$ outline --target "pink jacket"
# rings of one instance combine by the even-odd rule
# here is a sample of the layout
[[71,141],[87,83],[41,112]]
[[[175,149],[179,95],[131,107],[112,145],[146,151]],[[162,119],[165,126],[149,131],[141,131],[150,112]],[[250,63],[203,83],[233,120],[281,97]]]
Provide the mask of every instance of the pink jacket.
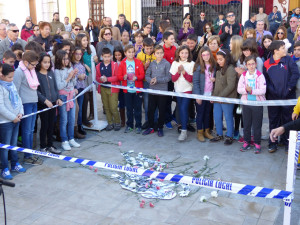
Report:
[[[264,76],[260,71],[256,70],[256,75],[257,73],[256,80],[255,89],[250,93],[249,94],[256,95],[256,100],[259,101],[264,101],[266,100],[265,96],[266,90],[266,81]],[[245,71],[240,77],[238,84],[238,88],[237,89],[238,93],[242,95],[241,100],[249,100],[247,99],[248,95],[248,91],[247,93],[246,87],[248,83],[248,79],[246,79],[246,75],[247,71]]]

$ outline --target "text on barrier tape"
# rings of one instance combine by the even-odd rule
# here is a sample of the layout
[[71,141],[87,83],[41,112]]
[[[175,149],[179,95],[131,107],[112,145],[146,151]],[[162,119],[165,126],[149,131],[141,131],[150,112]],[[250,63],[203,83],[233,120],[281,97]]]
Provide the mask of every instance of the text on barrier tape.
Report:
[[198,99],[216,102],[227,103],[244,105],[257,106],[281,106],[296,105],[297,103],[297,99],[281,100],[274,100],[258,101],[244,100],[232,98],[219,97],[215,96],[207,96],[195,94],[191,94],[175,92],[157,90],[149,89],[142,88],[130,87],[120,85],[102,84],[104,83],[93,82],[99,85],[109,87],[136,91],[143,92],[160,95],[165,95],[169,96],[182,97],[194,99]]
[[138,175],[170,181],[192,185],[197,186],[219,190],[242,195],[246,195],[256,197],[282,199],[286,202],[292,202],[293,197],[291,192],[283,190],[273,189],[250,185],[241,184],[221,181],[202,178],[198,178],[187,176],[154,171],[120,165],[101,162],[91,160],[83,159],[61,155],[54,154],[45,152],[13,146],[2,144],[0,144],[0,148],[4,148],[9,150],[13,150],[21,152],[30,153],[51,158],[67,161],[89,166],[93,166],[99,168]]

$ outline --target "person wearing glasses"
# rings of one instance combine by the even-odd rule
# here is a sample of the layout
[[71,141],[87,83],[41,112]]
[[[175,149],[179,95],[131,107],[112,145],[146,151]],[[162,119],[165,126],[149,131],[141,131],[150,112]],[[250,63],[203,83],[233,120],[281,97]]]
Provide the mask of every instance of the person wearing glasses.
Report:
[[19,30],[16,24],[12,23],[8,25],[7,26],[6,28],[7,32],[7,36],[4,40],[0,42],[0,61],[4,60],[3,59],[3,55],[5,51],[10,50],[11,50],[11,47],[16,43],[18,43],[22,45],[23,49],[24,49],[27,42],[23,40],[18,38],[19,34]]
[[285,47],[288,53],[288,49],[292,46],[291,44],[287,38],[287,30],[284,26],[280,26],[276,32],[275,37],[274,35],[274,40],[280,40],[284,42],[285,43]]
[[90,38],[90,42],[95,48],[98,42],[99,30],[98,26],[97,26],[92,18],[89,18],[88,21],[87,25],[85,29],[85,31],[89,33]]
[[184,19],[182,26],[183,27],[179,30],[178,37],[177,37],[179,41],[184,40],[182,39],[187,39],[187,38],[189,35],[194,33],[194,29],[191,23],[191,20],[189,19]]
[[30,20],[27,20],[25,24],[25,28],[23,30],[22,28],[21,35],[21,39],[25,40],[23,41],[28,41],[28,38],[32,36],[33,36],[34,32],[33,34],[32,23]]
[[96,50],[98,58],[99,59],[102,61],[102,51],[104,47],[109,48],[112,53],[113,53],[114,49],[118,47],[123,48],[121,42],[117,40],[113,40],[112,35],[112,29],[108,27],[104,27],[106,28],[101,29],[100,33],[101,41],[96,46]]
[[279,7],[275,6],[273,7],[273,11],[269,14],[268,19],[270,26],[270,31],[273,35],[274,36],[276,32],[276,31],[280,25],[282,21],[282,17],[280,11],[279,13],[278,8]]
[[7,35],[6,30],[6,24],[2,23],[0,23],[0,42],[5,39]]
[[300,19],[300,7],[296,7],[298,8],[295,8],[294,13],[293,12],[292,17],[297,17],[295,18]]
[[226,18],[227,22],[224,23],[220,29],[219,34],[221,41],[223,44],[222,48],[227,49],[229,49],[230,40],[232,36],[237,35],[242,36],[242,31],[243,33],[242,26],[242,25],[238,23],[235,19],[236,19],[235,15],[233,11],[229,11],[226,16]]
[[287,38],[292,45],[292,47],[288,50],[292,50],[290,51],[288,52],[291,52],[292,51],[295,42],[294,40],[294,36],[295,36],[298,25],[298,24],[300,25],[298,18],[295,15],[293,18],[292,16],[289,22],[290,26],[287,31]]
[[202,11],[200,14],[200,19],[197,23],[195,27],[195,32],[199,38],[200,35],[202,38],[203,34],[203,28],[208,21],[205,18],[205,12]]
[[75,40],[77,35],[78,35],[81,29],[81,25],[76,23],[73,23],[72,26],[71,39]]
[[[120,31],[118,27],[113,27],[112,24],[112,19],[109,17],[104,17],[102,21],[102,24],[100,28],[101,28],[100,32],[101,34],[101,30],[105,27],[107,27],[111,28],[112,32],[112,36],[113,40],[116,40],[121,41],[121,35]],[[103,40],[100,35],[99,37],[99,41],[102,41]]]

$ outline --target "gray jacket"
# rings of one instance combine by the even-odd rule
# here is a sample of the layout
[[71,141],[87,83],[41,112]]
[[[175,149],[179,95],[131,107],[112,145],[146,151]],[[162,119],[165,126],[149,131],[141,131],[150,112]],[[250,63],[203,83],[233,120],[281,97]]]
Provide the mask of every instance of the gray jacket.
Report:
[[76,84],[76,79],[74,78],[72,79],[68,82],[66,82],[66,80],[69,74],[73,69],[72,67],[68,68],[65,68],[61,70],[55,69],[54,74],[55,72],[55,78],[58,90],[64,90],[68,92],[72,90],[74,90],[74,88]]
[[154,85],[148,85],[150,86],[149,88],[154,90],[158,90],[167,91],[168,89],[168,83],[171,79],[170,68],[170,64],[166,59],[162,59],[162,61],[158,63],[157,63],[155,59],[153,62],[151,62],[146,72],[145,78],[148,83],[150,84],[151,79],[155,77],[156,77],[157,81],[158,82]]
[[13,81],[18,91],[18,93],[21,97],[23,104],[30,103],[37,103],[38,101],[38,99],[37,90],[31,89],[27,81],[25,74],[19,66],[15,71]]
[[[195,94],[202,95],[204,94],[205,82],[205,73],[201,73],[200,66],[201,65],[199,65],[193,75],[193,89],[192,93]],[[214,69],[213,77],[215,77],[215,71]]]
[[22,102],[20,96],[17,97],[19,97],[18,106],[15,108],[14,109],[9,98],[9,91],[7,91],[7,89],[1,85],[0,86],[0,122],[11,122],[16,118],[18,114],[24,114],[24,112]]
[[121,42],[116,40],[112,40],[108,42],[109,41],[104,40],[99,42],[98,42],[96,46],[96,50],[98,59],[102,59],[102,52],[103,48],[107,47],[108,48],[111,50],[111,54],[113,54],[114,49],[117,47],[119,47],[123,49]]
[[[0,61],[4,60],[3,59],[4,52],[8,50],[11,50],[10,43],[8,37],[5,38],[5,39],[0,42]],[[18,38],[16,42],[17,43],[21,44],[23,48],[24,51],[25,49],[25,45],[26,47],[27,42],[23,40]]]

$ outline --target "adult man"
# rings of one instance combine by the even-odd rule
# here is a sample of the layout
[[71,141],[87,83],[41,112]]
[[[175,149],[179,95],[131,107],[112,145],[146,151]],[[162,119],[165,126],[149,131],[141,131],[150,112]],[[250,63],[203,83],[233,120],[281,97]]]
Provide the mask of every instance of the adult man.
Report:
[[233,11],[229,11],[226,16],[227,22],[223,24],[219,32],[219,34],[221,41],[223,44],[223,48],[228,49],[229,49],[230,40],[233,35],[238,35],[242,36],[242,25],[235,21],[235,15]]
[[[104,17],[103,22],[103,26],[102,24],[101,29],[103,28],[106,27],[110,27],[112,31],[112,36],[113,40],[116,40],[121,41],[121,36],[119,28],[115,27],[112,26],[112,19],[109,17]],[[100,41],[102,41],[101,37],[99,37]],[[101,32],[101,31],[100,29],[100,34]]]
[[251,13],[250,18],[250,19],[246,21],[244,25],[244,29],[251,28],[255,29],[256,27],[256,22],[257,24],[256,19],[256,15],[255,13]]
[[33,28],[34,24],[33,25],[32,18],[29,16],[27,16],[25,22],[25,23],[22,27],[22,31],[26,26],[26,22],[29,21],[31,21],[32,27],[30,28]]
[[118,18],[119,23],[115,25],[115,27],[119,28],[121,34],[124,30],[126,30],[130,33],[131,28],[129,24],[127,23],[126,23],[125,19],[126,21],[126,16],[124,14],[120,14]]
[[72,26],[69,22],[69,17],[66,16],[64,19],[64,23],[65,31],[70,32],[72,31]]
[[292,14],[292,17],[297,17],[297,19],[300,19],[300,7],[298,7],[293,11],[296,13]]
[[281,14],[278,10],[278,8],[279,7],[275,6],[273,7],[273,11],[269,14],[268,19],[270,26],[270,32],[273,34],[271,35],[275,35],[276,32],[281,23],[282,19]]
[[27,43],[27,42],[23,40],[18,38],[19,34],[19,30],[16,24],[11,23],[6,27],[7,31],[7,36],[4,40],[0,42],[0,61],[4,60],[3,59],[3,55],[5,51],[10,50],[12,46],[16,43],[18,43],[22,45],[24,51],[25,46]]
[[81,29],[81,25],[76,23],[73,23],[72,26],[71,37],[74,41],[76,38],[76,37],[80,31]]
[[50,35],[51,30],[51,26],[50,23],[46,22],[42,22],[39,24],[40,34],[40,35],[35,38],[34,37],[34,42],[35,41],[41,44],[44,48],[46,52],[49,52],[52,45],[52,37]]
[[56,11],[53,15],[53,19],[51,23],[50,23],[52,28],[51,29],[51,33],[50,33],[51,35],[60,34],[61,31],[65,31],[65,27],[64,24],[59,21],[59,13],[57,12]]
[[25,24],[25,28],[23,30],[22,28],[21,35],[21,39],[25,40],[23,41],[28,41],[28,38],[32,36],[34,34],[32,28],[32,24],[31,20],[27,20]]
[[293,48],[294,43],[294,39],[295,33],[297,29],[297,27],[299,23],[298,18],[295,16],[291,18],[289,22],[290,26],[287,31],[287,37],[289,41],[292,45],[290,49],[289,48],[289,52],[291,52]]
[[33,35],[26,40],[29,42],[35,40],[33,39],[39,36],[40,34],[39,26],[38,25],[34,25],[33,28]]
[[263,36],[267,35],[271,35],[272,36],[271,32],[264,30],[265,25],[264,21],[260,20],[258,22],[257,20],[256,29],[256,41],[260,43],[261,44],[262,44],[262,40]]
[[200,19],[195,26],[195,34],[198,36],[203,36],[203,28],[207,22],[207,20],[205,18],[205,12],[201,11],[200,15]]
[[264,23],[265,25],[266,23],[266,28],[264,29],[269,30],[269,25],[268,16],[265,12],[264,14],[264,9],[263,7],[259,7],[259,12],[256,16],[256,21],[263,21]]
[[6,30],[6,24],[2,23],[0,23],[0,41],[4,40],[5,39],[7,35]]
[[151,25],[151,30],[150,35],[153,40],[153,38],[156,39],[158,32],[157,26],[156,26],[154,22],[155,20],[154,16],[150,15],[148,17],[148,21]]

